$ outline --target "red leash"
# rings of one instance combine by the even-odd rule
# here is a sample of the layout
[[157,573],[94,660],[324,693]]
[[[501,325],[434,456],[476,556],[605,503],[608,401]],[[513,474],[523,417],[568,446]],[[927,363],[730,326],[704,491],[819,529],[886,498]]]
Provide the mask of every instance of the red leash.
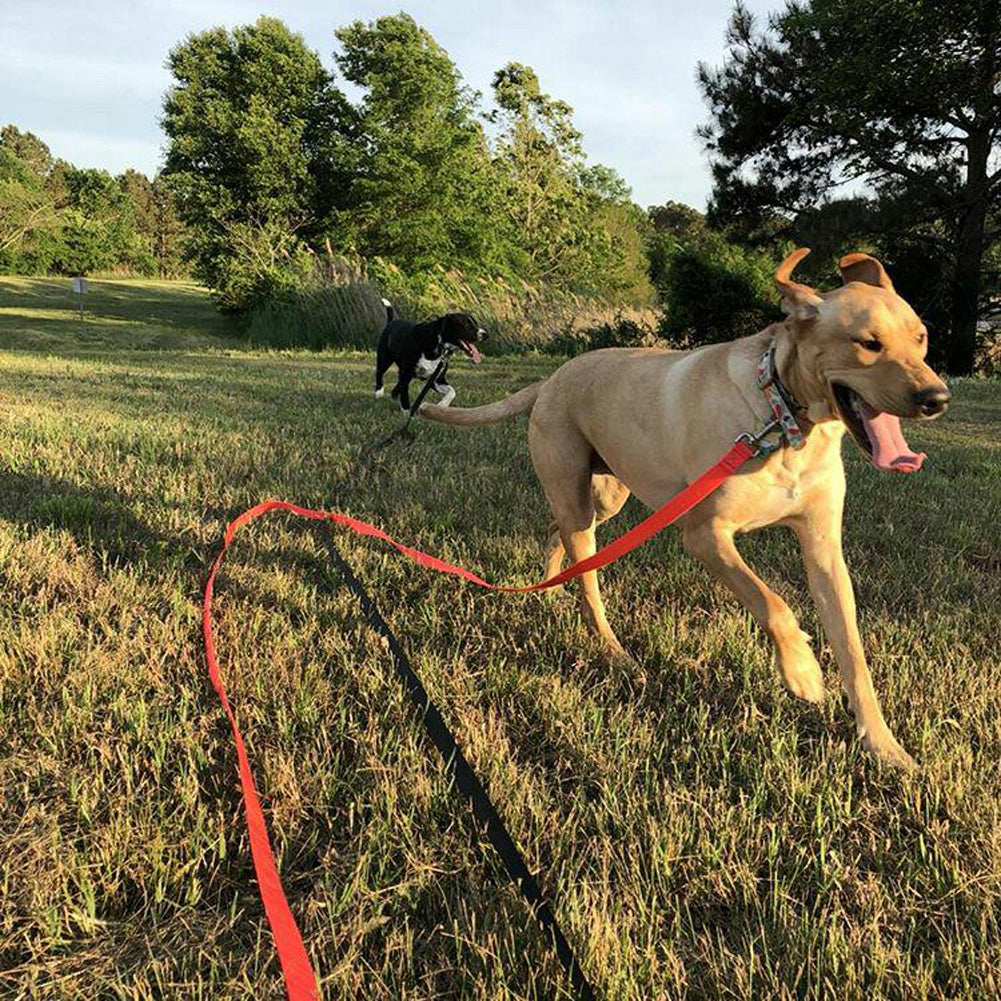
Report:
[[395,540],[378,527],[340,513],[308,509],[283,501],[265,501],[239,515],[226,528],[223,544],[213,564],[205,588],[203,606],[203,628],[206,659],[210,678],[231,724],[238,757],[238,771],[245,807],[253,861],[260,894],[276,945],[290,1001],[316,1001],[319,997],[314,973],[300,933],[290,909],[279,878],[243,739],[226,694],[215,653],[211,616],[211,606],[215,576],[235,535],[244,525],[273,510],[285,510],[310,520],[334,522],[358,534],[382,539],[422,566],[461,577],[487,589],[509,592],[533,592],[559,585],[585,572],[603,567],[635,548],[691,510],[717,488],[745,462],[759,453],[758,439],[745,435],[710,469],[646,519],[601,550],[543,582],[526,586],[493,585],[471,572]]

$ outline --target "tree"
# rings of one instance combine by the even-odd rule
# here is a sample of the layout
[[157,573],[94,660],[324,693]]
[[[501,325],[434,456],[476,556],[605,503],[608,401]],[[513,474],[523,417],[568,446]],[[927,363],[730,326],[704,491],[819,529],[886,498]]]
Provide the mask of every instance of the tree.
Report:
[[678,236],[662,233],[660,268],[656,282],[664,308],[660,331],[670,340],[685,347],[725,341],[758,332],[780,317],[774,286],[774,258],[770,255],[732,243],[721,234],[705,228],[694,228]]
[[408,270],[458,266],[478,268],[501,262],[503,241],[492,210],[495,189],[488,147],[477,113],[479,95],[467,88],[447,53],[408,14],[401,14],[366,23],[357,21],[336,31],[342,50],[334,57],[345,79],[364,91],[357,110],[356,143],[350,190],[335,220],[334,242],[349,245],[366,255],[386,257]]
[[4,143],[0,142],[0,254],[8,259],[19,251],[24,243],[39,233],[52,230],[57,224],[57,213],[50,194],[46,190],[42,178],[35,174],[28,163],[21,159]]
[[662,205],[649,207],[647,211],[648,225],[646,248],[650,280],[665,301],[670,287],[669,271],[673,259],[680,247],[690,244],[706,232],[706,220],[704,214],[683,203],[668,201]]
[[61,272],[74,274],[118,270],[133,273],[152,273],[152,262],[148,254],[144,255],[138,234],[132,206],[126,193],[119,184],[106,170],[82,169],[70,167],[66,172],[67,205],[62,209],[63,227],[55,264]]
[[48,271],[52,266],[62,227],[60,200],[64,195],[61,185],[64,162],[54,160],[47,145],[38,137],[8,124],[0,132],[0,263],[4,270],[30,274]]
[[46,179],[52,172],[55,162],[46,143],[31,132],[22,131],[12,124],[7,124],[0,131],[0,146],[22,162],[33,175],[40,179]]
[[[316,54],[278,20],[262,16],[255,24],[228,31],[219,27],[191,36],[169,53],[168,65],[176,81],[165,97],[163,127],[170,141],[164,172],[177,195],[180,215],[190,230],[189,250],[197,276],[213,287],[224,286],[226,269],[237,265],[234,232],[244,238],[255,229],[270,246],[276,226],[290,236],[318,234],[340,181],[348,106]],[[229,300],[224,304],[236,307],[244,304]]]
[[700,131],[713,160],[714,187],[711,218],[741,221],[748,230],[764,224],[779,230],[800,212],[823,201],[846,180],[866,181],[883,198],[902,208],[914,239],[929,244],[951,261],[950,332],[947,340],[948,368],[957,374],[970,371],[974,360],[983,257],[1001,235],[998,218],[1001,195],[1001,167],[996,163],[1001,125],[1001,5],[995,0],[955,0],[947,5],[927,0],[805,0],[788,4],[762,33],[742,4],[737,4],[728,33],[729,54],[721,69],[699,66],[699,80],[714,119]]
[[127,199],[134,220],[136,232],[142,244],[143,251],[154,264],[156,272],[162,277],[171,277],[182,273],[181,244],[185,232],[178,216],[175,198],[167,182],[161,175],[157,175],[152,181],[142,173],[133,169],[128,169],[116,179]]
[[592,290],[598,294],[647,305],[656,299],[656,291],[651,281],[648,252],[649,220],[642,210],[632,200],[632,192],[623,178],[613,169],[601,164],[596,164],[579,171],[578,182],[590,209],[587,224],[598,234],[592,242]]
[[585,193],[578,180],[585,166],[580,133],[573,124],[573,108],[543,92],[533,68],[512,61],[495,73],[492,86],[497,107],[489,119],[500,128],[496,141],[496,158],[505,186],[505,207],[510,224],[533,277],[548,280],[561,278],[579,282],[588,270],[591,234],[580,224],[586,215]]

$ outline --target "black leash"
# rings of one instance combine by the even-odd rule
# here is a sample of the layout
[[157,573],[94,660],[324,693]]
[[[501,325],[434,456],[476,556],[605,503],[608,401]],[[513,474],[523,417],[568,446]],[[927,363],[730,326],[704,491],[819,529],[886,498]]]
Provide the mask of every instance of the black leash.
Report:
[[444,345],[442,358],[435,371],[425,382],[420,392],[410,408],[402,424],[389,434],[363,450],[360,458],[369,456],[405,433],[411,421],[419,411],[420,406],[429,391],[442,375],[447,371],[450,353],[455,349],[448,345]]
[[387,642],[399,680],[417,708],[427,734],[439,751],[447,772],[463,794],[468,798],[475,817],[485,827],[487,837],[498,853],[508,874],[528,903],[534,916],[550,940],[580,1001],[594,1001],[595,995],[536,880],[481,783],[476,776],[438,710],[432,701],[392,630],[326,532],[321,535],[349,590],[356,596],[369,623]]

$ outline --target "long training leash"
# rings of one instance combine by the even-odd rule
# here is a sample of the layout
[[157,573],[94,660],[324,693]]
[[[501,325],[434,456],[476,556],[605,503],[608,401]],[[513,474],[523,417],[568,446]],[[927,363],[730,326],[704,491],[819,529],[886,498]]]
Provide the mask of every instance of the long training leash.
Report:
[[[511,593],[539,591],[562,584],[588,571],[603,567],[631,551],[691,510],[713,492],[751,458],[770,452],[777,446],[765,439],[782,426],[773,419],[760,433],[744,433],[718,462],[654,513],[590,557],[537,584],[518,586],[492,584],[470,571],[393,539],[379,527],[339,512],[314,510],[279,500],[267,500],[247,510],[230,522],[206,583],[203,604],[203,628],[206,660],[210,678],[231,724],[238,760],[238,771],[245,808],[253,861],[260,894],[279,956],[289,1001],[318,1001],[316,977],[280,881],[244,743],[224,686],[215,653],[211,609],[215,577],[237,533],[247,524],[275,510],[287,511],[311,521],[328,522],[386,542],[422,567],[460,577],[486,589]],[[456,743],[388,626],[339,553],[334,550],[335,560],[370,621],[387,638],[398,674],[422,715],[427,730],[462,791],[471,798],[474,813],[482,823],[511,876],[551,940],[579,998],[588,1001],[595,996],[536,881]]]
[[356,596],[369,623],[386,640],[399,679],[418,712],[428,737],[438,750],[447,773],[469,801],[473,812],[499,856],[508,875],[527,901],[536,920],[547,935],[578,997],[584,1001],[593,1001],[594,993],[536,878],[444,720],[440,711],[431,699],[393,631],[328,535],[324,533],[323,538],[349,590]]

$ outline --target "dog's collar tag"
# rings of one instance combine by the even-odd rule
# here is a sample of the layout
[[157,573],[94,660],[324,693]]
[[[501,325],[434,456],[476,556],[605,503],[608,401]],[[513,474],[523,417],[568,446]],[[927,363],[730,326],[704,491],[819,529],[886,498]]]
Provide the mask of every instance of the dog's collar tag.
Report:
[[758,362],[757,373],[757,381],[769,404],[774,418],[778,423],[783,436],[789,445],[795,449],[801,448],[805,443],[805,437],[794,416],[791,399],[779,380],[775,358],[775,342],[773,341]]

